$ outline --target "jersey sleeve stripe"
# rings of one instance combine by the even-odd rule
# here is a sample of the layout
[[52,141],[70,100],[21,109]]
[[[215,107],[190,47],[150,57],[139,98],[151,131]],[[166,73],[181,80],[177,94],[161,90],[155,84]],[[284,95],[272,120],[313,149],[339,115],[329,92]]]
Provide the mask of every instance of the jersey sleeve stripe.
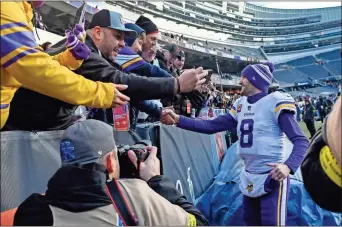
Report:
[[20,32],[28,32],[28,29],[25,27],[16,27],[14,28],[10,28],[2,30],[1,31],[1,35],[4,36],[15,33]]
[[0,104],[0,109],[5,109],[9,107],[9,104]]
[[233,109],[231,109],[230,112],[229,112],[232,117],[236,120],[236,111]]
[[276,107],[280,106],[278,105],[286,104],[290,104],[295,105],[295,103],[293,102],[288,101],[285,101],[277,103]]
[[27,24],[26,24],[22,22],[12,22],[14,23],[10,23],[4,24],[0,26],[0,30],[3,30],[9,28],[20,27],[24,27],[28,28]]
[[141,57],[137,57],[137,58],[131,60],[122,65],[123,70],[124,69],[133,64],[137,62],[142,60],[142,58]]
[[128,72],[130,72],[135,69],[139,67],[144,65],[145,63],[143,60],[141,61],[139,61],[130,65],[123,69],[123,71],[127,73]]
[[288,109],[292,109],[296,110],[296,109],[295,105],[291,104],[282,104],[280,105],[274,109],[274,112],[278,112],[280,110],[285,108]]
[[29,54],[37,52],[39,52],[38,50],[34,49],[28,49],[30,50],[26,50],[20,53],[9,60],[3,64],[3,67],[6,68],[8,67],[19,60],[20,59],[24,57]]
[[17,32],[10,34],[1,36],[1,58],[5,57],[6,55],[19,48],[23,46],[25,46],[33,48],[37,46],[37,44],[35,41],[34,34],[30,31],[19,31],[21,32]]

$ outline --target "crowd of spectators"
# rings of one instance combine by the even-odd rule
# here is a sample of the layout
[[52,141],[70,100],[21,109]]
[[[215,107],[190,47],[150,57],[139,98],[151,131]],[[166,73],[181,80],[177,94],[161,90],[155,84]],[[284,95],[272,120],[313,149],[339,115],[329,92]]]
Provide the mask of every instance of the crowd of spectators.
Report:
[[[32,194],[19,206],[14,218],[14,225],[83,225],[87,224],[100,225],[186,225],[191,226],[208,225],[206,218],[175,187],[166,177],[162,176],[156,147],[146,144],[139,150],[149,157],[143,160],[134,151],[128,151],[129,161],[134,167],[138,175],[132,179],[120,179],[122,169],[119,162],[121,154],[116,146],[113,131],[113,109],[129,105],[131,109],[144,110],[158,119],[164,108],[175,108],[179,105],[179,111],[184,112],[182,102],[187,100],[187,105],[202,107],[205,98],[198,88],[206,83],[208,72],[201,67],[184,70],[185,53],[176,46],[171,44],[160,49],[158,47],[158,27],[148,18],[141,16],[135,23],[123,24],[121,14],[107,10],[101,10],[93,16],[88,27],[84,28],[84,22],[75,23],[72,29],[66,31],[66,38],[51,46],[48,42],[39,46],[33,37],[19,34],[33,33],[34,9],[39,7],[45,2],[41,1],[25,2],[1,2],[1,21],[3,28],[10,25],[10,32],[18,36],[2,35],[2,43],[9,49],[1,53],[2,64],[1,115],[1,131],[46,131],[65,130],[60,145],[61,166],[49,181],[45,195]],[[83,119],[74,114],[81,107],[86,107],[88,115]],[[160,105],[168,102],[170,106]]]
[[333,81],[331,80],[325,80],[324,83],[325,86],[327,86],[339,88],[341,87],[341,80],[336,80],[338,81],[334,80]]

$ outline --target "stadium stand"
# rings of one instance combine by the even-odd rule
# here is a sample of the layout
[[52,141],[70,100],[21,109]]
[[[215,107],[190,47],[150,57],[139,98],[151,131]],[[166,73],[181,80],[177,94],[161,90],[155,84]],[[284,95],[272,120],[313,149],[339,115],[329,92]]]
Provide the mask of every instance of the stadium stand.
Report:
[[293,60],[286,63],[287,64],[295,67],[298,66],[302,66],[312,64],[316,61],[315,60],[313,56],[309,56],[302,58]]
[[[128,9],[133,7],[162,18],[165,16],[169,21],[174,21],[178,24],[186,24],[188,28],[183,28],[180,26],[178,31],[172,31],[178,33],[187,34],[191,31],[190,27],[205,28],[205,31],[198,35],[207,38],[211,31],[217,32],[215,36],[209,36],[212,39],[222,40],[223,36],[228,43],[235,43],[251,45],[263,46],[265,52],[273,53],[286,51],[287,49],[296,50],[306,49],[315,47],[313,40],[317,41],[319,45],[330,45],[336,42],[340,42],[341,9],[338,7],[332,7],[319,10],[309,11],[303,10],[299,13],[295,10],[272,9],[263,7],[256,7],[248,3],[244,3],[243,6],[235,5],[233,8],[229,6],[225,7],[223,3],[220,7],[209,2],[204,3],[185,1],[184,3],[171,1],[167,1],[160,5],[150,2],[150,3],[138,1],[136,4],[128,2],[115,2],[115,4]],[[262,16],[264,12],[267,17],[265,18],[252,17],[256,15]],[[286,20],[290,15],[294,17]],[[243,13],[240,13],[242,9]]]
[[294,84],[294,83],[299,81],[303,81],[304,78],[300,78],[297,74],[290,70],[283,69],[281,70],[277,70],[273,73],[275,77],[280,84],[286,83],[287,84]]
[[325,60],[333,60],[340,59],[341,57],[341,50],[339,49],[332,51],[324,53],[322,53],[317,55],[316,54],[317,58]]
[[315,79],[320,79],[324,78],[329,77],[329,75],[327,71],[320,65],[319,65],[311,64],[313,65],[308,65],[297,67],[295,68],[298,70],[302,72],[310,77],[314,78]]
[[338,60],[333,60],[329,62],[327,62],[325,63],[327,67],[337,75],[341,75],[341,59],[336,59]]
[[327,86],[325,87],[319,87],[306,89],[306,92],[313,93],[321,94],[322,93],[329,93],[334,94],[338,92],[338,88],[334,87]]

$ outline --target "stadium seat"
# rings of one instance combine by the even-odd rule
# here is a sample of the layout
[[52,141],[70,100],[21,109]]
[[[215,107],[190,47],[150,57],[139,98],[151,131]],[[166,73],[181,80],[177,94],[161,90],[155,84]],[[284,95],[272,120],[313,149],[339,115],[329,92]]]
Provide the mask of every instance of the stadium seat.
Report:
[[340,59],[341,57],[340,49],[336,49],[338,50],[331,51],[324,53],[316,55],[317,58],[324,60],[333,60]]
[[329,76],[328,71],[320,65],[319,65],[311,64],[313,65],[309,65],[298,67],[296,69],[309,76],[315,79],[317,79],[324,78]]
[[338,75],[336,76],[341,75],[341,59],[337,59],[339,60],[334,60],[327,63],[326,62],[326,66],[334,73],[336,74]]
[[289,70],[277,70],[273,72],[274,76],[279,83],[285,82],[286,83],[295,84],[293,83],[298,82],[306,80],[308,78],[301,77],[293,72]]
[[293,66],[302,66],[312,64],[316,61],[315,60],[313,56],[308,56],[306,57],[297,59],[290,61],[284,64],[287,64]]

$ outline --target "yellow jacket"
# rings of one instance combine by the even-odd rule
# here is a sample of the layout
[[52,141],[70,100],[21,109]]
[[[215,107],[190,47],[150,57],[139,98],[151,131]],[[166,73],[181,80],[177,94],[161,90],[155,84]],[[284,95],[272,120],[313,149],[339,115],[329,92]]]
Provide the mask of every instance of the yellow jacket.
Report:
[[77,60],[67,48],[64,52],[61,52],[61,53],[51,57],[53,58],[51,59],[58,61],[61,65],[66,67],[71,70],[75,70],[79,68],[82,65],[83,61],[84,60]]
[[[110,107],[114,96],[114,88],[113,84],[90,81],[74,73],[65,67],[60,65],[60,63],[47,54],[42,52],[35,40],[33,32],[33,26],[31,22],[33,15],[33,11],[31,6],[27,1],[21,2],[0,2],[1,16],[1,48],[0,107],[1,114],[0,119],[0,128],[2,128],[6,122],[9,113],[10,103],[16,91],[21,85],[32,90],[57,99],[76,105],[82,105],[99,108],[106,108]],[[63,63],[63,59],[58,60],[64,65],[68,65],[67,63]],[[61,56],[53,56],[57,60]]]

